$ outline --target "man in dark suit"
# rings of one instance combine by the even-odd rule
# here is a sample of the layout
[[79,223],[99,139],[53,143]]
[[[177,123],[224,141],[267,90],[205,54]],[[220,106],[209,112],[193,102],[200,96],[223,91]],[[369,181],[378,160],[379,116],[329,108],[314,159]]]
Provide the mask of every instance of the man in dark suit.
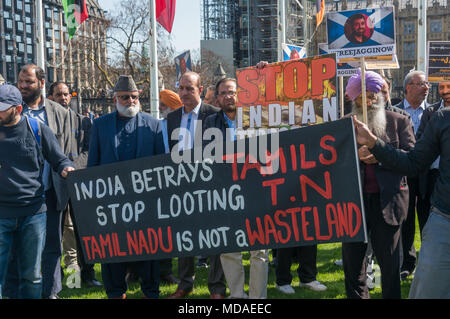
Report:
[[[401,298],[400,279],[400,250],[399,242],[402,222],[406,219],[408,203],[408,190],[406,177],[384,167],[377,162],[366,146],[359,146],[358,153],[360,163],[366,221],[373,250],[381,269],[383,298]],[[405,116],[395,112],[385,110],[384,98],[380,92],[384,80],[376,72],[366,71],[366,77],[368,126],[374,134],[397,149],[408,150],[414,146],[415,140],[410,120]],[[348,298],[370,298],[366,281],[366,243],[343,243],[342,250],[346,292]],[[356,74],[349,79],[346,92],[354,103],[352,113],[362,119],[361,74]]]
[[[202,102],[201,95],[203,88],[201,81],[200,75],[194,72],[188,72],[183,74],[180,79],[178,92],[183,105],[182,107],[168,114],[167,121],[169,144],[172,153],[192,149],[195,147],[202,147],[202,137],[203,133],[202,122],[210,115],[219,112],[220,109],[208,104]],[[183,257],[178,259],[178,274],[180,282],[176,291],[168,298],[173,299],[182,298],[189,294],[193,289],[195,274],[194,257]],[[220,255],[209,256],[210,264],[208,279],[208,286],[212,299],[220,299],[224,298],[226,291],[225,281],[222,266],[220,262]]]
[[[250,251],[250,263],[249,294],[244,293],[245,273],[242,261],[242,252],[225,253],[221,255],[221,262],[230,293],[230,298],[234,298],[267,299],[267,293],[268,269],[269,263],[268,250],[264,249]],[[204,123],[205,130],[211,128],[216,128],[221,130],[224,141],[228,139],[232,141],[236,141],[236,104],[237,100],[236,93],[236,80],[232,78],[223,78],[216,83],[215,90],[215,99],[216,103],[221,109],[221,111],[212,115],[208,116]]]
[[[94,121],[91,131],[91,136],[87,166],[90,167],[166,153],[165,151],[160,122],[148,114],[140,112],[140,106],[138,90],[131,76],[120,76],[114,88],[114,101],[116,105],[116,111],[103,116]],[[108,298],[115,299],[125,299],[127,288],[126,278],[127,268],[131,267],[130,263],[112,263],[101,265],[103,282]],[[132,263],[133,268],[141,278],[141,290],[146,298],[159,298],[159,261],[149,260]]]
[[[415,222],[416,210],[419,219],[423,219],[428,213],[426,206],[420,195],[419,181],[418,177],[408,177],[409,195],[409,205],[407,218],[402,226],[402,243],[403,259],[401,269],[401,278],[405,279],[413,273],[417,261],[416,250],[414,246],[415,228]],[[400,103],[395,106],[409,113],[413,124],[414,134],[417,134],[421,119],[424,112],[429,105],[426,101],[427,96],[429,91],[430,85],[426,80],[426,75],[420,71],[413,71],[406,75],[404,81],[404,98]]]
[[[423,214],[418,214],[418,221],[421,237],[422,235],[422,231],[428,218],[431,206],[430,201],[431,195],[433,192],[436,181],[439,176],[439,165],[440,157],[430,166],[429,170],[425,170],[419,174],[419,192],[423,202]],[[440,82],[438,87],[438,91],[442,99],[424,110],[419,127],[416,134],[417,141],[422,136],[428,123],[433,115],[439,110],[450,105],[450,82]]]
[[[74,111],[70,106],[72,96],[68,86],[64,81],[58,81],[51,84],[48,91],[48,98],[64,107],[69,112],[70,136],[70,150],[68,155],[70,160],[72,160],[76,169],[82,169],[86,168],[89,148],[90,131],[92,126],[92,121],[88,118]],[[73,223],[74,218],[71,207],[70,200],[68,204],[64,209],[63,218],[63,246],[65,253],[65,266],[72,270],[81,270],[81,281],[89,287],[98,287],[102,285],[95,277],[94,264],[89,264],[85,263],[81,249],[81,244],[76,234],[77,230]]]

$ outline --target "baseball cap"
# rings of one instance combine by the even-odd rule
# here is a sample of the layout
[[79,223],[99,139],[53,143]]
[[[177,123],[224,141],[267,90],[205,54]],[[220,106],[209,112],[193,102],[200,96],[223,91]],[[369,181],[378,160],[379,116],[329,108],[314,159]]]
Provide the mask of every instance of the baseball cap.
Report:
[[0,111],[5,111],[14,105],[22,105],[22,96],[19,90],[14,86],[7,84],[3,84],[5,85],[0,85]]

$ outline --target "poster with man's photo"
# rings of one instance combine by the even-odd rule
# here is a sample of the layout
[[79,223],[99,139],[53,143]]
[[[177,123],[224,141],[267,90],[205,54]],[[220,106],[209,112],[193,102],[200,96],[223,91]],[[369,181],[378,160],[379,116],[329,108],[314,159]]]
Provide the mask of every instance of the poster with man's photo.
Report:
[[327,25],[328,47],[330,53],[335,52],[338,60],[342,58],[374,56],[390,55],[395,54],[395,33],[394,12],[393,7],[383,7],[381,8],[375,8],[356,10],[351,10],[336,12],[329,12],[327,15]]

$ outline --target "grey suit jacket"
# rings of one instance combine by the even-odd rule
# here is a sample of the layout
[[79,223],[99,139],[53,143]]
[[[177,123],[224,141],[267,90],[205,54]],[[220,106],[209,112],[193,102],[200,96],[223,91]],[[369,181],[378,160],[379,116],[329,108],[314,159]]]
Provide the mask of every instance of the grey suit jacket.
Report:
[[[67,156],[69,155],[71,146],[71,131],[69,113],[66,109],[59,104],[46,98],[45,100],[45,106],[48,123],[48,125],[55,135],[63,153]],[[69,198],[66,182],[58,173],[52,170],[52,182],[57,198],[57,210],[63,210],[67,205]]]

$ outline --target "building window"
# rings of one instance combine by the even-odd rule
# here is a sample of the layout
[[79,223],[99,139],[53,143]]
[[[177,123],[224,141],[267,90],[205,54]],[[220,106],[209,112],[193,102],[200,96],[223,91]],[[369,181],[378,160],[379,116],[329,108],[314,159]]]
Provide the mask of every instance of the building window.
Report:
[[431,19],[430,22],[430,32],[433,33],[441,33],[442,31],[442,23],[440,19]]
[[22,11],[23,9],[23,2],[21,0],[17,0],[16,3],[16,11]]
[[6,63],[7,73],[7,81],[12,83],[15,82],[15,76],[14,67],[14,63],[10,62],[8,62]]
[[4,6],[8,8],[11,8],[12,4],[12,1],[10,0],[5,0],[4,2]]
[[413,22],[405,22],[404,25],[404,32],[402,32],[406,35],[407,34],[414,34],[415,32],[415,23]]
[[17,22],[17,29],[19,32],[23,32],[24,30],[24,23],[22,22]]
[[8,53],[13,53],[14,49],[14,45],[12,40],[8,40],[10,41],[6,41],[6,48]]
[[404,59],[415,59],[415,42],[404,42],[403,48],[404,54],[403,53]]
[[11,30],[12,30],[13,26],[13,21],[10,19],[6,19],[5,21],[5,25],[6,29]]

